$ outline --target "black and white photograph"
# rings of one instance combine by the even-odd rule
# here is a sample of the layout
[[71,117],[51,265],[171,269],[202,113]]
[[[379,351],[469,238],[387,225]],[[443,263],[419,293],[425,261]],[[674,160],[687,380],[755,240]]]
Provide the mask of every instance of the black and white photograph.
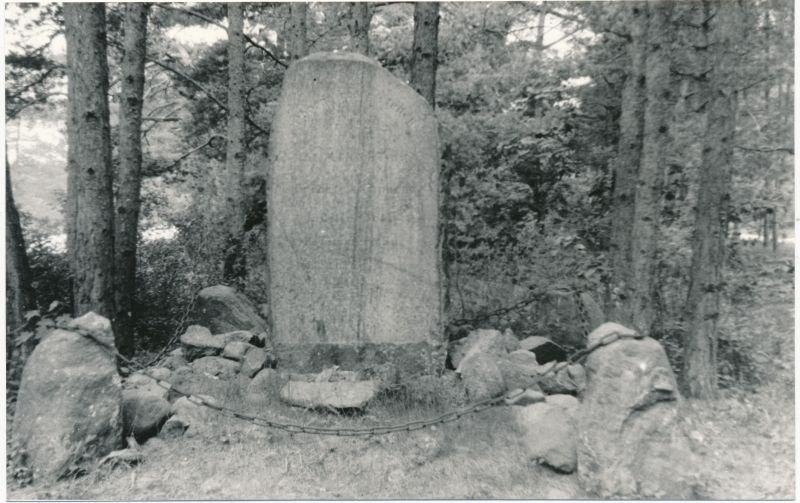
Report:
[[3,6],[5,153],[6,500],[160,501],[303,500],[795,500],[795,441],[795,8],[793,0],[697,0],[563,1],[535,0],[468,2],[6,2]]

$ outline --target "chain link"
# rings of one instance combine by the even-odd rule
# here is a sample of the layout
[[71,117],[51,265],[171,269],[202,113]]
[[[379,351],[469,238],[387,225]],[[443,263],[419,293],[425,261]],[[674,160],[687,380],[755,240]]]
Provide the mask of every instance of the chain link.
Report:
[[[498,405],[506,405],[522,394],[525,390],[514,390],[505,394],[475,402],[465,407],[453,410],[432,418],[412,421],[391,425],[356,428],[342,428],[309,426],[283,422],[234,410],[202,396],[192,394],[175,387],[170,382],[159,379],[140,369],[141,374],[151,379],[161,388],[187,398],[193,403],[216,411],[226,416],[249,422],[257,426],[279,429],[291,433],[301,433],[332,436],[372,436],[407,431],[414,431],[437,425],[455,421],[465,416],[485,410]],[[573,354],[566,360],[553,365],[538,376],[541,378],[558,371],[583,359],[596,350],[624,339],[640,339],[644,337],[639,334],[623,334],[612,332],[586,348]],[[118,353],[113,346],[97,337],[94,333],[79,329],[71,330],[95,342],[106,351],[128,365],[134,366],[134,362]]]

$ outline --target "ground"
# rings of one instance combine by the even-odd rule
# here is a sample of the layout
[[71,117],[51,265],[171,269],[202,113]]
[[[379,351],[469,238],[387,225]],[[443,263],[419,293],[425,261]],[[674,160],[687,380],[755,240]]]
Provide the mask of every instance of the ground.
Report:
[[[507,407],[496,407],[432,429],[362,438],[321,437],[305,434],[292,434],[218,416],[213,435],[151,442],[144,445],[145,461],[134,467],[105,468],[46,487],[17,487],[12,481],[8,487],[8,499],[371,499],[504,499],[587,498],[574,475],[559,474],[527,461]],[[760,341],[750,348],[759,367],[749,386],[742,384],[721,391],[716,400],[683,400],[680,406],[684,425],[704,463],[703,499],[793,499],[795,495],[794,452],[794,313],[792,276],[784,265],[791,252],[784,250],[776,257],[763,250],[745,250],[747,254],[758,254],[758,267],[749,283],[753,299],[732,310],[725,323],[738,333],[752,334],[747,340]],[[353,424],[363,426],[399,418],[414,419],[442,412],[432,405],[408,406],[400,411],[387,402],[365,416],[354,419],[280,408],[278,417],[313,424]]]

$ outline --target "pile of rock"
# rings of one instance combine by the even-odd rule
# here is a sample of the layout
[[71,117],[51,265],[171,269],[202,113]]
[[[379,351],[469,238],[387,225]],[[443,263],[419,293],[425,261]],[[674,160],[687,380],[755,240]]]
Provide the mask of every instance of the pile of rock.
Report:
[[583,390],[586,380],[585,372],[580,364],[569,365],[555,372],[551,370],[558,362],[566,359],[566,353],[561,347],[544,337],[530,337],[519,341],[509,329],[504,332],[490,329],[479,329],[472,332],[466,337],[451,343],[449,350],[449,360],[464,383],[470,400],[475,401],[498,396],[512,389],[531,389],[540,390],[548,394],[566,394],[577,395]]

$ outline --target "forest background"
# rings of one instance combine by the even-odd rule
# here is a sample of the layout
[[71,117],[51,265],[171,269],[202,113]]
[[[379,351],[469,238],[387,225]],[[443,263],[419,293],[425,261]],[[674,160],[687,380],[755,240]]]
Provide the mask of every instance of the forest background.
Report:
[[[156,4],[135,9],[126,4],[108,4],[98,26],[71,26],[73,38],[92,28],[107,32],[110,179],[104,223],[115,230],[117,256],[102,258],[75,252],[69,191],[67,45],[71,24],[60,4],[6,4],[6,188],[7,356],[22,359],[55,318],[88,309],[130,314],[116,317],[115,329],[122,352],[143,356],[171,340],[192,297],[205,286],[227,282],[265,306],[265,180],[269,131],[286,66],[311,51],[350,50],[367,54],[422,93],[435,107],[442,138],[443,218],[448,284],[448,335],[453,338],[476,326],[513,329],[518,335],[547,335],[569,348],[578,347],[595,319],[612,317],[653,335],[664,344],[688,394],[711,397],[718,386],[746,388],[760,383],[764,363],[786,352],[766,334],[745,333],[737,328],[754,297],[761,266],[788,269],[781,242],[793,249],[793,3],[785,0],[720,3],[513,2],[427,4],[434,23],[423,24],[424,8],[408,3],[242,4],[239,32],[225,4]],[[136,42],[143,48],[140,121],[141,160],[129,156],[131,104],[127,86]],[[81,298],[86,269],[99,261],[116,265],[116,278],[103,299]],[[12,370],[6,387],[11,398],[19,378]],[[134,222],[121,218],[127,203]]]

